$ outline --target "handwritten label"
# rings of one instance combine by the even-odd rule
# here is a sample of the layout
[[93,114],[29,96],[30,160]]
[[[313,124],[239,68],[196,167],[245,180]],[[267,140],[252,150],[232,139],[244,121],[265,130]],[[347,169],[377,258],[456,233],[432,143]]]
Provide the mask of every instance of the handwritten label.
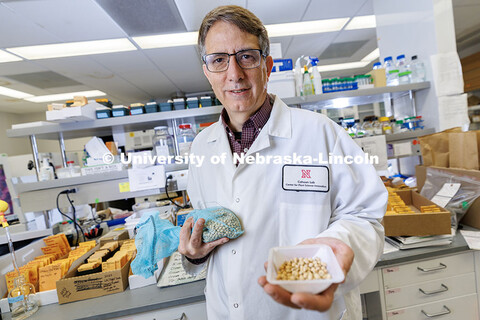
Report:
[[395,272],[398,272],[399,271],[399,267],[393,267],[389,268],[384,268],[383,271],[384,274]]
[[397,289],[390,289],[386,290],[386,294],[393,294],[401,292],[401,289],[399,288],[395,288]]
[[392,311],[387,313],[388,317],[391,317],[404,314],[406,312],[403,310],[399,310],[395,311]]

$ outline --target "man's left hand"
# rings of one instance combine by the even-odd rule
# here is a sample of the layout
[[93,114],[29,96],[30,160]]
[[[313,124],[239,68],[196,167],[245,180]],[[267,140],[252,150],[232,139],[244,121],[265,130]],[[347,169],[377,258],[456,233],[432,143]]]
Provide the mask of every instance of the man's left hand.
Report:
[[[265,292],[271,296],[275,301],[284,305],[294,308],[301,308],[323,312],[328,310],[331,306],[333,302],[335,292],[339,284],[333,284],[324,291],[318,294],[302,293],[293,293],[293,294],[279,286],[268,283],[265,276],[263,276],[258,279],[258,283],[263,287]],[[334,238],[326,238],[318,238],[308,239],[300,243],[300,245],[313,244],[325,244],[331,247],[346,277],[354,260],[354,253],[352,249],[342,241]],[[267,263],[265,263],[265,270],[267,267]]]

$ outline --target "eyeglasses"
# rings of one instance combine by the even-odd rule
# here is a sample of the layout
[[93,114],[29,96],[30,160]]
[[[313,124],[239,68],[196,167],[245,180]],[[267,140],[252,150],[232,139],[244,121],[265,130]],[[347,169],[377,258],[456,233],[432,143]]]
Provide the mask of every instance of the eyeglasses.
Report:
[[244,69],[251,69],[255,68],[259,66],[261,61],[261,56],[266,57],[266,55],[262,54],[262,50],[258,49],[248,49],[246,50],[242,50],[232,54],[224,53],[215,53],[204,55],[202,59],[206,65],[208,71],[213,72],[222,72],[227,70],[229,66],[230,56],[234,56],[239,66]]

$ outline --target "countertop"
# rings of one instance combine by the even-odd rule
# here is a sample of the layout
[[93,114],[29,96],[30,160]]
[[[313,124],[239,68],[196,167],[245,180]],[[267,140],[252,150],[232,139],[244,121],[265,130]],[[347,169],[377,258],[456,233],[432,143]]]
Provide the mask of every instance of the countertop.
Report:
[[[205,300],[204,292],[205,280],[195,282],[166,288],[159,288],[153,285],[132,290],[128,289],[124,292],[76,302],[61,305],[55,304],[41,306],[33,319],[44,320],[51,320],[53,315],[54,320],[89,319],[93,319],[98,320],[130,315],[145,312],[162,309]],[[376,267],[383,267],[415,260],[426,259],[438,256],[457,253],[469,250],[468,245],[458,232],[453,241],[450,245],[406,250],[389,253],[382,256]],[[10,314],[2,314],[3,319],[11,319]]]

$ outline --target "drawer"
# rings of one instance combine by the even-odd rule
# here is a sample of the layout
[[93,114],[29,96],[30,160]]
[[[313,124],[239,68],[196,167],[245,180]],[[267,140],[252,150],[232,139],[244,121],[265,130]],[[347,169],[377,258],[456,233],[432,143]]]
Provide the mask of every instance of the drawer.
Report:
[[442,320],[478,320],[477,298],[477,294],[474,294],[438,301],[437,302],[401,309],[392,310],[387,312],[387,320],[425,320],[429,319]]
[[467,273],[474,272],[473,254],[469,252],[466,253],[427,260],[419,261],[403,265],[392,267],[387,267],[382,269],[383,282],[386,289],[400,287],[421,282],[455,276]]
[[475,273],[469,273],[463,275],[430,281],[402,287],[387,289],[385,289],[385,297],[386,309],[389,310],[400,308],[409,307],[414,305],[423,304],[470,294],[476,294]]

